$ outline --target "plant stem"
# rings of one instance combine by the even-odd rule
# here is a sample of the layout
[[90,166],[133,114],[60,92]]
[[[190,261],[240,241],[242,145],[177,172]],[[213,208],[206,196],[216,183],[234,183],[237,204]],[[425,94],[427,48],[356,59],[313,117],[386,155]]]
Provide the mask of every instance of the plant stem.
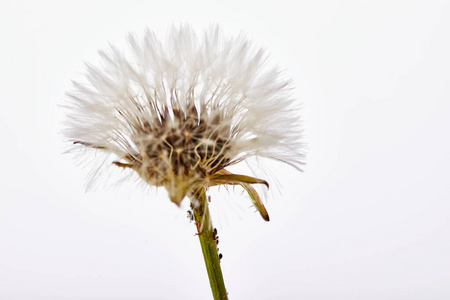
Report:
[[193,209],[193,213],[202,250],[206,266],[212,292],[215,300],[221,300],[228,299],[225,287],[219,259],[215,235],[211,220],[204,187],[197,191],[192,197],[191,201]]

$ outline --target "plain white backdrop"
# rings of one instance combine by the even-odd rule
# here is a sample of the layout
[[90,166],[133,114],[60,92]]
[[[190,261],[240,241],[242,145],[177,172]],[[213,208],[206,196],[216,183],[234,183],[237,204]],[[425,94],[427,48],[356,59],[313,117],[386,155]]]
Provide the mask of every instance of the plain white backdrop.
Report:
[[123,38],[128,31],[140,32],[147,26],[163,35],[171,24],[190,23],[199,29],[215,22],[230,32],[244,31],[293,77],[303,112],[309,150],[304,174],[276,164],[268,166],[282,186],[270,192],[267,207],[272,220],[266,224],[237,191],[214,203],[216,222],[219,232],[223,272],[230,299],[309,299],[313,300],[450,299],[450,189],[448,173],[450,169],[450,1],[219,1],[0,1],[0,158],[0,299],[88,300],[95,299],[211,299],[211,291],[194,226],[186,217],[186,207],[179,209],[168,200],[165,191],[142,190],[132,183],[102,188],[86,193],[84,188],[86,172],[68,155],[63,155],[64,144],[58,132],[61,116],[58,107],[72,79],[83,71],[83,61],[96,60],[97,50]]

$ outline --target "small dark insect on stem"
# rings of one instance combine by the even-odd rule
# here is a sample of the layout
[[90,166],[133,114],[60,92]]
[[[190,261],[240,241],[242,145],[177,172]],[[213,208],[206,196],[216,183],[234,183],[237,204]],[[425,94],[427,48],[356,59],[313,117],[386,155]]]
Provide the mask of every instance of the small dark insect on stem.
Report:
[[191,223],[194,219],[194,215],[192,211],[190,210],[188,210],[187,213],[187,217]]
[[215,227],[213,230],[213,239],[215,242],[217,246],[219,242],[219,236],[217,236],[217,230]]

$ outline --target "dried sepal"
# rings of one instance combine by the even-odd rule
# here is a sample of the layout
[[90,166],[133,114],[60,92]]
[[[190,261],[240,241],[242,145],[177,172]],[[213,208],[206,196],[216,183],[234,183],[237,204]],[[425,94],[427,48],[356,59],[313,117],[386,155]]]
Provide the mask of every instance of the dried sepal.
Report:
[[267,211],[261,200],[259,195],[256,190],[249,184],[255,184],[260,183],[264,184],[269,188],[268,183],[264,180],[251,177],[243,175],[239,175],[233,174],[224,169],[218,172],[217,176],[220,176],[221,184],[237,184],[241,185],[248,194],[252,201],[255,207],[265,221],[269,221],[270,219]]
[[255,207],[260,214],[263,219],[268,222],[270,219],[267,211],[261,200],[259,195],[255,189],[253,187],[246,183],[241,183],[241,186],[245,189],[252,201]]
[[[220,174],[220,172],[219,172],[209,177],[210,186],[220,185],[224,184],[233,185],[238,185],[243,183],[250,184],[263,184],[267,186],[269,189],[269,185],[267,181],[260,179],[244,175],[234,174],[228,173],[230,174]],[[223,169],[222,172],[224,171]]]

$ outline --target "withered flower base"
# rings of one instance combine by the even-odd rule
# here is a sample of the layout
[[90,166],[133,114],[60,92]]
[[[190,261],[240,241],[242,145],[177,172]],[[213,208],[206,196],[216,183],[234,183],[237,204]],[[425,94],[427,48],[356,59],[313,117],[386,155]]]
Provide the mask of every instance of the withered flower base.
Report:
[[[189,27],[174,28],[165,45],[149,30],[141,42],[131,34],[128,39],[130,46],[126,52],[112,47],[109,54],[100,50],[102,64],[96,67],[88,65],[87,82],[75,82],[66,105],[69,110],[65,134],[74,144],[96,152],[95,159],[102,165],[117,166],[137,175],[151,186],[166,188],[171,201],[179,206],[185,196],[189,198],[213,293],[215,299],[226,299],[227,295],[222,276],[215,232],[211,222],[206,194],[206,188],[221,185],[240,185],[247,193],[263,219],[269,222],[269,216],[253,184],[269,185],[267,181],[249,176],[229,173],[225,168],[251,158],[266,158],[280,161],[300,169],[302,158],[298,114],[293,100],[289,95],[289,83],[280,79],[280,73],[277,68],[266,69],[266,60],[261,50],[256,50],[242,37],[225,39],[218,28],[214,27],[200,40]],[[92,173],[98,174],[95,168]]]
[[[124,162],[114,161],[117,166],[134,169],[143,180],[154,186],[164,186],[168,192],[172,202],[179,205],[189,191],[192,196],[198,189],[224,184],[233,185],[240,184],[248,193],[264,220],[269,221],[269,217],[255,189],[249,184],[262,183],[269,187],[266,181],[247,176],[232,174],[223,169],[233,161],[230,152],[236,128],[230,128],[225,117],[220,115],[220,109],[212,121],[200,115],[192,102],[183,110],[173,108],[170,114],[169,108],[165,107],[163,112],[158,111],[158,106],[153,107],[153,112],[156,117],[151,122],[144,120],[136,120],[131,124],[134,128],[137,139],[136,147],[142,151],[134,153],[129,153],[122,158]],[[206,111],[205,106],[200,111]],[[122,115],[122,111],[117,112]]]

